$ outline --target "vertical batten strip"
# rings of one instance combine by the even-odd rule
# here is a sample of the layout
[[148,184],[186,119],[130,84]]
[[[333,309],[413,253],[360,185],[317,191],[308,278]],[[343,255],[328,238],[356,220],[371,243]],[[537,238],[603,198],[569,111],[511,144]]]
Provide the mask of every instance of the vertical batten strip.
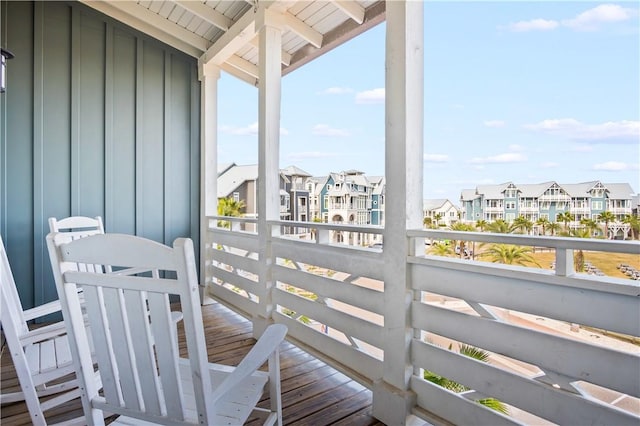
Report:
[[44,201],[44,56],[44,42],[43,38],[44,26],[44,2],[34,2],[34,55],[33,62],[34,72],[33,143],[33,216],[34,278],[34,305],[39,305],[45,303],[44,274],[44,269],[46,258],[44,254],[45,247],[41,240],[41,236],[45,234]]
[[172,56],[168,51],[164,50],[163,55],[163,122],[163,182],[164,192],[163,219],[163,242],[170,245],[173,242],[169,240],[173,234],[172,227],[171,208],[172,201],[171,180],[171,175],[174,170],[172,163],[171,110],[171,103],[172,99],[171,92],[171,64]]
[[[194,247],[196,251],[196,257],[198,257],[200,246],[201,231],[200,224],[200,188],[202,184],[200,180],[199,154],[200,134],[199,135],[200,124],[198,103],[200,102],[200,98],[199,94],[200,86],[197,79],[197,66],[190,61],[189,70],[191,82],[190,85],[190,102],[189,106],[190,112],[189,134],[190,144],[190,182],[195,183],[190,185],[190,195],[189,199],[190,213],[190,234],[192,239],[194,239]],[[204,274],[200,274],[200,283],[204,283]],[[204,216],[202,220],[207,220]],[[217,173],[217,164],[215,170]]]
[[80,171],[81,151],[80,142],[81,110],[81,95],[80,91],[81,67],[81,16],[78,8],[71,8],[71,117],[71,121],[70,125],[71,131],[71,201],[70,210],[72,216],[80,215],[81,180]]
[[143,115],[143,93],[144,89],[143,85],[144,63],[143,57],[144,49],[144,42],[140,37],[136,37],[136,65],[135,110],[135,206],[135,235],[144,235],[143,214],[142,210],[143,206],[142,187],[143,183],[142,176],[143,171],[142,166],[143,161],[142,157],[143,151],[142,146],[143,142],[143,132],[144,124],[142,123]]
[[113,229],[112,221],[115,219],[114,208],[115,210],[115,193],[114,170],[115,166],[114,137],[113,127],[114,123],[114,26],[105,22],[105,79],[104,110],[105,114],[104,119],[104,151],[105,163],[104,168],[105,178],[105,188],[104,192],[105,196],[105,210],[104,225],[106,229]]

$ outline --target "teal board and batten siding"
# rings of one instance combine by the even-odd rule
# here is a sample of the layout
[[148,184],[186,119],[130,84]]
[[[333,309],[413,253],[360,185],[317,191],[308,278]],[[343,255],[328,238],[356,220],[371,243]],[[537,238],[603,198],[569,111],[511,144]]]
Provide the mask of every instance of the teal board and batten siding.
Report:
[[43,303],[56,297],[45,241],[48,230],[47,218],[52,216],[60,218],[72,215],[103,216],[106,231],[135,234],[169,244],[177,237],[191,237],[198,248],[199,232],[199,176],[200,92],[196,60],[131,29],[78,3],[68,2],[30,2],[2,1],[0,12],[0,44],[16,55],[8,64],[8,85],[6,93],[0,95],[0,229],[23,303],[27,307]]

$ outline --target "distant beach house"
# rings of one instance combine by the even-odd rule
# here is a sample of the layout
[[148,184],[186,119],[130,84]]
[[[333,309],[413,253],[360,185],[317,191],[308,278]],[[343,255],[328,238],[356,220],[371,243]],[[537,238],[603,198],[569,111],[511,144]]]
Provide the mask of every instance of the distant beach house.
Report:
[[535,184],[517,184],[510,182],[497,185],[485,185],[463,190],[461,194],[462,219],[467,222],[474,222],[478,220],[493,221],[500,219],[511,222],[521,215],[535,223],[539,218],[545,218],[551,222],[562,222],[561,215],[567,212],[572,214],[574,220],[569,223],[569,227],[579,227],[581,219],[590,219],[597,220],[599,215],[606,211],[611,212],[616,219],[609,224],[609,237],[624,237],[629,231],[629,225],[621,223],[626,215],[632,214],[633,208],[634,191],[628,183],[604,183],[597,181],[572,184],[560,184],[554,181]]
[[460,211],[449,199],[423,199],[423,214],[425,218],[430,218],[434,226],[440,226],[449,227],[460,220]]

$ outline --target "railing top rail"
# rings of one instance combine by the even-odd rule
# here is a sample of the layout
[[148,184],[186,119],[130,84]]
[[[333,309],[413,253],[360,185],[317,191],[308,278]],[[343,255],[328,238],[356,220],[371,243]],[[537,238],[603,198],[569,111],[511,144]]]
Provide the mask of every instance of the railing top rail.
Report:
[[354,225],[331,223],[312,222],[302,221],[277,221],[267,221],[268,225],[275,226],[300,227],[308,228],[354,232],[376,234],[381,234],[384,232],[384,228],[380,226],[368,225]]
[[448,231],[442,230],[408,230],[407,237],[420,238],[460,240],[494,243],[514,244],[515,245],[545,247],[560,249],[573,249],[594,251],[624,253],[629,254],[640,254],[640,241],[591,239],[585,238],[546,236],[531,236],[519,234],[505,234],[482,232]]
[[218,220],[231,222],[250,223],[257,223],[257,218],[253,217],[247,217],[227,216],[207,216],[208,219],[214,220]]

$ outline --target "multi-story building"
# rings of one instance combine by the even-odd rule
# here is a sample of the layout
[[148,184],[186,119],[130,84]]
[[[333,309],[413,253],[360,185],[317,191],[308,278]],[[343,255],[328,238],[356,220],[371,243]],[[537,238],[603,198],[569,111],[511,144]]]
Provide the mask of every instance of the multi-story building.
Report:
[[385,191],[386,187],[385,183],[386,181],[383,176],[369,177],[368,179],[373,186],[371,206],[371,225],[384,226],[385,222]]
[[497,185],[485,185],[472,189],[463,190],[461,194],[462,220],[474,222],[478,220],[493,221],[499,219],[511,222],[520,215],[534,222],[543,217],[552,222],[563,222],[561,215],[568,211],[573,217],[573,221],[568,224],[572,227],[580,226],[580,221],[585,218],[597,220],[600,214],[606,211],[611,212],[616,219],[609,224],[609,237],[624,237],[629,229],[621,223],[624,217],[632,213],[634,192],[629,183],[604,183],[597,181],[572,184],[560,184],[552,181],[536,184],[516,184],[509,182]]
[[[237,165],[231,162],[231,164],[218,164],[217,193],[218,199],[223,198],[231,198],[237,202],[244,202],[242,213],[244,217],[253,218],[257,218],[257,193],[258,165]],[[288,176],[281,170],[280,177],[280,220],[294,220],[292,215],[291,194],[285,189],[290,187],[290,181]],[[252,230],[255,227],[247,225],[246,230]],[[296,215],[301,213],[295,210]]]
[[449,227],[453,224],[459,221],[460,211],[449,199],[423,199],[423,214],[425,218],[430,218],[433,225]]

